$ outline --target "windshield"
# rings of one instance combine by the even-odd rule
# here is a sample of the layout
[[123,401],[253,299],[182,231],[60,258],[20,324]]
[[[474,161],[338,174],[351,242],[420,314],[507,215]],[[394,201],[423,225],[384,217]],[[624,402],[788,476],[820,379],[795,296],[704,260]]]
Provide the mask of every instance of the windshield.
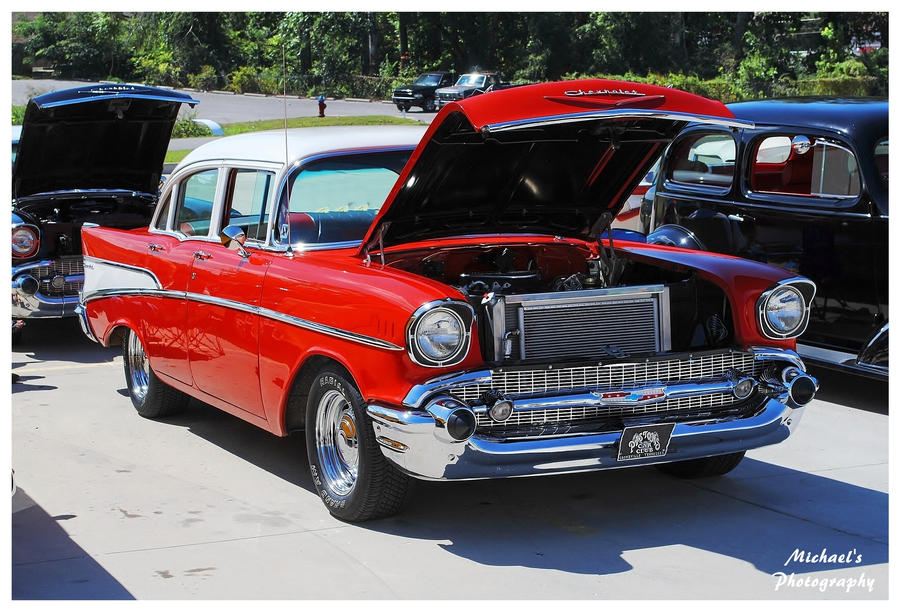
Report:
[[413,85],[431,86],[435,86],[439,84],[441,78],[439,74],[422,74],[414,81]]
[[484,85],[485,81],[485,75],[473,74],[465,74],[460,77],[456,84],[458,86],[469,86],[480,87]]

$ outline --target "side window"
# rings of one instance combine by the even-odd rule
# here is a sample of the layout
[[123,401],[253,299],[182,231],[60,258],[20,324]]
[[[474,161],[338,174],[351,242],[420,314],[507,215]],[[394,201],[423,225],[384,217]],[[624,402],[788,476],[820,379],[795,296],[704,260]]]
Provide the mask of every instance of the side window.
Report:
[[267,204],[271,191],[275,173],[253,169],[231,169],[229,177],[225,211],[226,218],[222,225],[239,225],[244,231],[249,240],[265,241],[268,221]]
[[676,145],[668,170],[667,179],[677,183],[689,185],[722,187],[727,188],[731,186],[734,172],[736,147],[733,137],[728,133],[694,135],[685,139]]
[[153,228],[161,230],[165,230],[167,226],[169,207],[171,196],[171,190],[165,197],[158,207],[159,213]]
[[396,181],[411,152],[406,150],[336,156],[314,161],[299,168],[288,179],[285,192],[281,194],[276,229],[276,240],[283,244],[352,242],[362,240]]
[[173,229],[189,236],[206,236],[209,230],[219,170],[215,168],[193,174],[182,181],[179,186],[176,215]]
[[860,194],[860,180],[857,160],[850,150],[834,141],[805,134],[789,134],[760,138],[754,147],[750,172],[750,186],[753,191],[763,193],[835,198],[851,198]]
[[887,138],[881,140],[876,144],[874,152],[874,158],[877,171],[881,179],[886,187],[888,184],[888,145],[889,143]]

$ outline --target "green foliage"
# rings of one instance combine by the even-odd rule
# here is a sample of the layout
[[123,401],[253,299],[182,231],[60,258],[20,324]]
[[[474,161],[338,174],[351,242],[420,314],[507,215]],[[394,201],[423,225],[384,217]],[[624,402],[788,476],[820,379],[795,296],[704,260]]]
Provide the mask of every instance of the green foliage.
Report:
[[205,91],[209,91],[217,89],[218,78],[214,68],[208,64],[201,67],[200,73],[194,74],[188,74],[187,79],[188,85],[193,88]]
[[[498,70],[512,81],[549,81],[572,75],[662,75],[659,79],[726,100],[778,95],[811,87],[809,82],[818,78],[839,79],[824,89],[887,90],[887,12],[822,13],[776,12],[341,12],[155,12],[113,13],[91,12],[18,14],[30,16],[14,25],[14,31],[24,39],[25,65],[41,62],[65,77],[141,80],[151,84],[212,89],[222,87],[241,92],[280,93],[284,87],[293,94],[388,98],[392,89],[426,70],[451,70],[460,73],[479,68]],[[854,44],[881,43],[879,51],[854,55]]]
[[257,76],[257,70],[247,66],[242,66],[228,75],[228,83],[225,89],[236,93],[255,92],[259,91]]
[[23,123],[25,110],[25,106],[12,105],[12,125],[20,125]]
[[192,112],[186,114],[178,119],[174,125],[171,138],[209,137],[213,135],[209,127],[193,120],[196,116],[196,112]]

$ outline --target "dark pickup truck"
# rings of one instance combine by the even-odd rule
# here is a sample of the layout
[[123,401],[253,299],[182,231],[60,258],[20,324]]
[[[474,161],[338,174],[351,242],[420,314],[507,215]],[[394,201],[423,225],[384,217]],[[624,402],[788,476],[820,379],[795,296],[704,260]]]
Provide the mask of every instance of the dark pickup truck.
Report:
[[489,91],[511,87],[512,85],[503,81],[501,75],[495,72],[474,72],[461,75],[453,86],[440,88],[436,92],[436,101],[439,108],[448,102],[460,100]]
[[454,74],[450,72],[442,72],[428,72],[421,74],[413,83],[395,89],[392,100],[400,111],[407,111],[413,106],[421,107],[426,112],[432,112],[436,109],[435,92],[439,87],[449,86],[454,80]]

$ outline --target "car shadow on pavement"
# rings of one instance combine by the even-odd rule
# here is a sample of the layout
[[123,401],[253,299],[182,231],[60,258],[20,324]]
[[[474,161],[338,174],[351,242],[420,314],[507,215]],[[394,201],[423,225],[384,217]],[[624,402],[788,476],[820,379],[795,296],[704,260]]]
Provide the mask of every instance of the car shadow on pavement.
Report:
[[[396,517],[346,526],[420,540],[433,541],[448,552],[484,565],[528,567],[598,575],[632,571],[631,557],[659,547],[677,545],[702,550],[749,563],[764,573],[788,571],[800,574],[849,566],[844,563],[785,563],[796,550],[818,554],[824,549],[839,555],[855,549],[861,560],[850,567],[864,567],[888,562],[888,494],[878,491],[747,457],[732,473],[720,478],[687,481],[669,477],[650,467],[534,478],[457,482],[417,482],[409,506]],[[187,412],[164,422],[188,428],[190,432],[316,496],[306,459],[305,438],[300,434],[281,439],[201,402],[193,401]]]
[[[673,479],[650,467],[550,477],[468,482],[420,483],[410,506],[398,517],[359,525],[364,528],[409,538],[440,541],[439,546],[453,554],[481,564],[493,566],[519,566],[595,575],[613,574],[634,570],[630,559],[662,546],[679,546],[711,552],[743,561],[766,573],[785,572],[803,573],[888,563],[888,494],[747,458],[731,475],[715,479],[688,481]],[[797,549],[817,555],[824,549],[839,556],[855,549],[853,563],[806,563],[788,562]],[[673,556],[673,565],[682,562]]]
[[888,414],[888,385],[887,381],[868,378],[835,370],[820,368],[810,368],[810,372],[818,379],[820,388],[815,398],[825,401],[880,414]]
[[82,331],[76,318],[62,318],[27,322],[22,332],[21,339],[12,346],[13,368],[26,365],[17,355],[24,355],[35,361],[64,361],[78,364],[112,362],[114,358],[121,354],[121,348],[104,348],[88,339]]
[[[162,422],[187,428],[190,432],[268,472],[315,495],[316,491],[310,475],[303,432],[284,437],[279,437],[198,400],[191,400],[188,410],[178,415],[158,420]],[[119,393],[128,397],[127,390],[122,389]]]
[[114,600],[135,599],[130,592],[69,537],[58,522],[72,517],[64,516],[52,517],[20,488],[13,497],[11,543],[12,555],[11,578],[13,600]]

